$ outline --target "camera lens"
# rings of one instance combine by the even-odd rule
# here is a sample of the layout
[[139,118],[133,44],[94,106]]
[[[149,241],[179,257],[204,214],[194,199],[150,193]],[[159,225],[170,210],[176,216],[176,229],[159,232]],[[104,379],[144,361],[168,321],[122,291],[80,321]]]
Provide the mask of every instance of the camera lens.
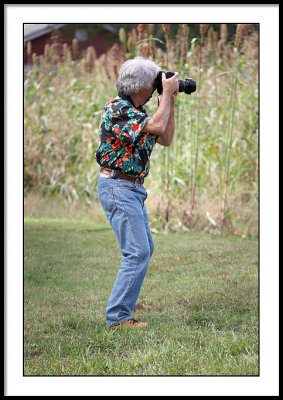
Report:
[[[178,80],[179,86],[179,92],[183,92],[187,94],[190,94],[196,90],[196,82],[191,79],[192,78],[188,78],[184,80]],[[154,84],[153,91],[157,89],[158,95],[162,94],[163,90],[162,81],[162,73],[164,72],[166,76],[166,79],[170,78],[174,76],[174,72],[168,71],[159,71]]]
[[190,94],[195,91],[196,91],[196,82],[191,79],[192,78],[188,78],[184,81],[186,81],[187,85],[185,85],[185,92],[186,94]]
[[186,94],[190,94],[196,90],[196,82],[191,79],[192,78],[188,78],[184,80],[179,80],[179,92],[185,92]]

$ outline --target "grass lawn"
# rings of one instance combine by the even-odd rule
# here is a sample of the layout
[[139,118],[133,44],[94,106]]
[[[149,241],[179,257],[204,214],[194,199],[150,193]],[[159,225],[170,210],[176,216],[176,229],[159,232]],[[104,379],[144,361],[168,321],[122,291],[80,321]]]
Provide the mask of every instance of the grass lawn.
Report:
[[149,329],[136,331],[126,330],[112,331],[107,328],[105,320],[105,309],[121,260],[119,245],[111,229],[106,225],[96,225],[82,220],[46,219],[26,218],[25,222],[24,241],[24,375],[184,375],[233,375],[255,376],[259,375],[258,351],[258,238],[249,238],[195,235],[189,233],[159,234],[154,235],[155,249],[140,295],[139,302],[153,305],[152,313],[133,314],[134,318],[149,322]]

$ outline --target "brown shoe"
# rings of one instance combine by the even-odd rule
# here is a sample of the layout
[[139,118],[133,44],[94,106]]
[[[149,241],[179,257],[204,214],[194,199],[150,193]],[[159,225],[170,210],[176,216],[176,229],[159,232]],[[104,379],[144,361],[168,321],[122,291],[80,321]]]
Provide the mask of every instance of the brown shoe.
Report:
[[129,328],[134,329],[146,328],[148,327],[148,323],[144,322],[140,322],[133,319],[130,319],[120,324],[116,325],[114,325],[110,326],[110,329]]
[[150,311],[152,310],[152,306],[148,305],[137,305],[133,311],[135,312],[144,311]]

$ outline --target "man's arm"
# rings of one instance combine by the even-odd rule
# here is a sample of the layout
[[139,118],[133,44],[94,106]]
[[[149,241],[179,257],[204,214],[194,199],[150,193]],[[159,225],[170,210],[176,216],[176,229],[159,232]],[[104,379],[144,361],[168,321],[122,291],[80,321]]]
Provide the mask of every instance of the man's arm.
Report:
[[163,94],[159,106],[157,110],[153,116],[147,123],[141,132],[145,132],[161,136],[166,135],[168,125],[171,113],[172,95],[178,90],[179,86],[177,79],[179,73],[176,73],[172,78],[166,79],[164,72],[162,75]]
[[159,137],[157,141],[160,145],[166,146],[170,146],[172,143],[174,135],[175,127],[175,126],[174,105],[178,91],[177,91],[171,96],[170,111],[169,117],[168,121],[164,134],[160,136]]

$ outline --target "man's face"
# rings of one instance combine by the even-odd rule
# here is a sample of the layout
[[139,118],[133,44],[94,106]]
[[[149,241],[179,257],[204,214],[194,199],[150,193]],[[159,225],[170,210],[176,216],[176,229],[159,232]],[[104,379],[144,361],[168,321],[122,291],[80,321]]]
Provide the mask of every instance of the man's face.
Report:
[[144,102],[150,101],[149,100],[151,97],[153,92],[155,80],[155,77],[154,80],[153,80],[150,88],[148,89],[141,89],[142,91],[143,96],[144,100]]

